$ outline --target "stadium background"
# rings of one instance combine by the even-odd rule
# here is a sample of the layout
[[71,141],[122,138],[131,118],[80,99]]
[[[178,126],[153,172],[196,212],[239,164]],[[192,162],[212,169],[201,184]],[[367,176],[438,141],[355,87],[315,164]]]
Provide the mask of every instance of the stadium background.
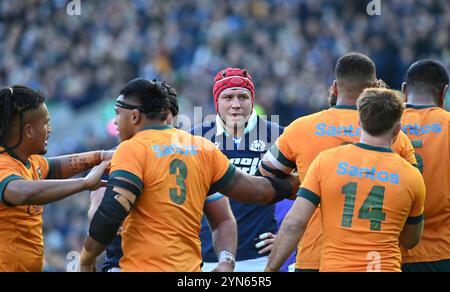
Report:
[[[270,115],[280,115],[280,124],[286,125],[297,117],[327,107],[328,88],[334,78],[333,71],[336,59],[350,50],[368,54],[377,64],[378,77],[384,79],[392,88],[399,89],[407,68],[415,59],[427,57],[439,60],[450,70],[450,3],[446,0],[381,0],[381,16],[369,16],[366,12],[367,0],[248,0],[244,1],[234,0],[161,0],[93,1],[81,0],[81,15],[69,16],[66,11],[67,0],[0,0],[0,83],[2,87],[20,83],[39,89],[45,93],[51,114],[52,135],[49,141],[49,152],[51,156],[94,149],[107,149],[115,145],[116,140],[107,128],[113,117],[113,103],[121,87],[129,80],[138,76],[165,80],[179,91],[181,113],[192,117],[194,106],[201,106],[204,114],[214,114],[211,92],[213,75],[220,69],[227,66],[246,67],[253,76],[256,89],[256,100],[260,112]],[[89,193],[85,193],[45,207],[44,219],[46,271],[65,271],[67,262],[66,256],[69,251],[79,251],[88,226],[86,213],[89,205]]]

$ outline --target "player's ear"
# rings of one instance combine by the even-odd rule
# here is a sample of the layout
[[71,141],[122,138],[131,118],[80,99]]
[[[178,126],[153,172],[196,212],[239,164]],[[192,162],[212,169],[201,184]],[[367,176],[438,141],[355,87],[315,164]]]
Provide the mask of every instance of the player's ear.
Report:
[[338,96],[339,96],[338,91],[337,82],[338,81],[334,80],[331,88],[333,95]]
[[167,109],[167,113],[168,111],[166,121],[168,125],[173,125],[173,120],[174,118],[172,113],[168,110]]
[[134,108],[131,112],[131,120],[134,125],[138,124],[141,120],[142,116],[141,117],[142,113],[139,110],[135,109]]
[[439,106],[443,107],[444,105],[445,98],[447,94],[449,86],[447,83],[443,89],[440,94],[439,99],[440,102]]
[[405,102],[407,102],[407,87],[406,82],[403,82],[401,88],[404,98]]
[[395,124],[393,131],[393,137],[392,142],[393,144],[396,140],[401,130],[401,123],[399,120],[399,122]]
[[29,138],[29,139],[33,138],[33,136],[34,132],[32,127],[30,123],[26,123],[23,127],[23,133],[24,137]]
[[401,130],[401,122],[397,122],[399,123],[395,124],[394,129],[394,135],[398,135]]
[[449,88],[449,84],[446,84],[443,90],[443,96],[445,97],[447,94]]

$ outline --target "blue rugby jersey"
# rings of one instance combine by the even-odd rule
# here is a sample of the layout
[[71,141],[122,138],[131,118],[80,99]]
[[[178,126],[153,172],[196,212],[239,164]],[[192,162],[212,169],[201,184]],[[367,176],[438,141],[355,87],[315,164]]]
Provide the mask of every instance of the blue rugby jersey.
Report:
[[[254,176],[260,161],[264,154],[271,146],[282,132],[283,128],[277,124],[266,120],[258,116],[254,112],[250,118],[242,138],[238,140],[230,136],[222,127],[217,116],[215,121],[209,121],[197,126],[190,130],[191,134],[202,136],[210,140],[229,158],[230,162],[243,171]],[[237,261],[257,258],[262,256],[255,247],[254,239],[263,233],[268,232],[275,233],[277,222],[275,216],[275,205],[270,205],[264,206],[253,204],[244,204],[230,199],[230,205],[237,222],[238,228],[238,245],[236,257]],[[202,256],[204,262],[217,262],[218,260],[213,248],[211,232],[205,217],[203,217],[200,237],[202,244]],[[289,203],[283,202],[284,205]]]
[[112,242],[108,245],[106,249],[106,253],[104,262],[102,266],[102,272],[108,272],[110,269],[119,267],[119,262],[123,255],[121,244],[121,239],[122,239],[120,235],[116,235]]

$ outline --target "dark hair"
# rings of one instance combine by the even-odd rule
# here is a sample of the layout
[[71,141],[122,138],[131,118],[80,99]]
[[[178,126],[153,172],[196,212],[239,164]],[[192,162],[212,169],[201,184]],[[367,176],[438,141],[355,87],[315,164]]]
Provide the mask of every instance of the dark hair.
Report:
[[142,78],[137,78],[127,83],[120,93],[125,99],[130,98],[136,98],[140,103],[139,110],[145,114],[146,118],[151,119],[158,119],[162,121],[167,118],[167,113],[162,112],[167,109],[171,111],[175,117],[178,113],[178,104],[176,91],[166,83],[154,80],[150,81]]
[[357,105],[359,112],[359,116],[362,128],[371,135],[376,136],[382,135],[391,129],[400,120],[405,107],[402,99],[400,93],[393,90],[382,88],[370,88],[364,90],[357,101]]
[[411,65],[408,70],[406,74],[406,81],[407,87],[413,90],[419,90],[434,95],[434,97],[438,97],[446,85],[449,84],[449,76],[445,68],[438,62],[428,59],[424,59],[416,62]]
[[[0,152],[1,153],[11,150],[19,146],[22,141],[23,121],[23,113],[29,110],[33,110],[39,108],[39,106],[45,102],[45,98],[43,94],[29,87],[18,85],[7,88],[2,88],[0,91],[0,144],[5,150]],[[20,137],[18,143],[12,147],[7,147],[7,141],[10,131],[11,123],[15,117],[19,117]]]
[[[337,101],[338,97],[333,93],[333,86],[331,86],[328,91],[329,95],[328,100],[329,107],[334,107],[337,105]],[[382,79],[378,79],[379,88],[383,88],[390,89],[389,85],[383,80]]]
[[176,94],[175,95],[169,94],[169,101],[170,105],[168,109],[169,109],[174,117],[178,116],[179,110],[178,102]]
[[376,76],[376,68],[374,63],[368,56],[358,53],[353,52],[344,55],[338,60],[335,69],[336,80],[349,84],[352,86],[361,87],[361,88],[369,85],[375,80]]

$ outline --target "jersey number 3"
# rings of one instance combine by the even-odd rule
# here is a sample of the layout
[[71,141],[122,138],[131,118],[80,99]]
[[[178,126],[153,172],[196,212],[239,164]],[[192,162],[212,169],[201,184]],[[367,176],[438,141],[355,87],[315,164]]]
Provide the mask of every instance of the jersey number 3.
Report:
[[[370,230],[379,231],[381,230],[381,224],[385,219],[385,214],[382,209],[384,198],[385,187],[381,186],[373,186],[366,199],[360,209],[359,208],[358,217],[360,219],[370,219]],[[351,228],[352,224],[356,195],[357,187],[357,183],[351,182],[342,187],[342,192],[345,196],[345,200],[343,213],[341,225],[343,227]]]
[[171,201],[176,204],[180,205],[184,203],[186,199],[186,187],[185,180],[187,176],[187,169],[186,165],[184,161],[178,159],[174,159],[170,164],[169,169],[169,173],[172,175],[176,175],[176,183],[179,188],[180,192],[179,194],[178,188],[170,188],[169,193]]

